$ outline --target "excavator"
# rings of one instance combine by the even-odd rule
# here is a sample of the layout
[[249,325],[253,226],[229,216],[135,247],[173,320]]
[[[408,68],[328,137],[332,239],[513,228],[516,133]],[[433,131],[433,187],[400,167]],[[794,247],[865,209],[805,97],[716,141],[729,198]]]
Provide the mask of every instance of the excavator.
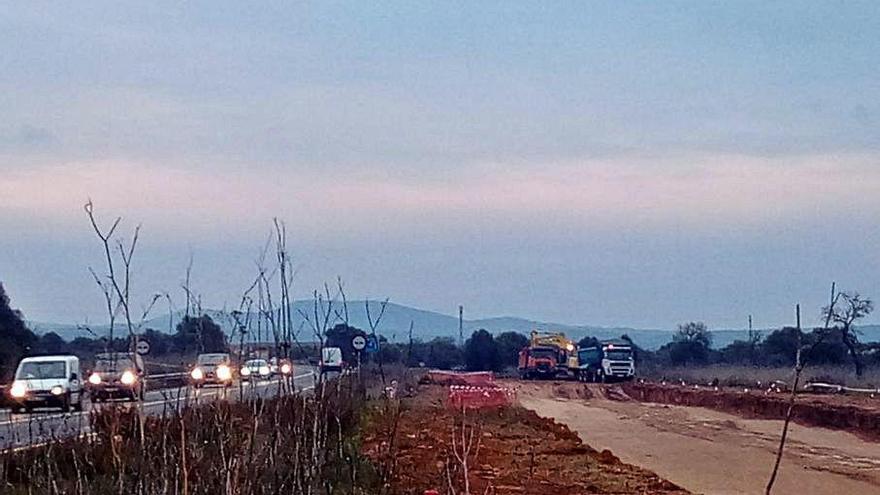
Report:
[[560,377],[571,377],[578,366],[577,348],[575,342],[567,338],[564,333],[535,330],[531,332],[529,345],[520,351],[519,356],[518,369],[522,379],[544,378],[549,379]]

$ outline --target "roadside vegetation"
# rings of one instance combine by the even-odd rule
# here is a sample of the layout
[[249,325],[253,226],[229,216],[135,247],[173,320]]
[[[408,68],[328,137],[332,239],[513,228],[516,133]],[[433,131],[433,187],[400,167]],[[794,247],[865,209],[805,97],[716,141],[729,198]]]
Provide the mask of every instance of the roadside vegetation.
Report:
[[138,420],[133,408],[105,408],[90,415],[92,435],[3,454],[0,464],[0,491],[7,493],[107,494],[114,493],[149,494],[267,494],[284,493],[369,494],[378,493],[378,480],[370,462],[361,456],[359,428],[367,402],[367,394],[351,374],[336,380],[319,383],[313,394],[284,395],[240,402],[218,401],[182,409],[170,408],[161,415],[147,417],[143,439],[137,434]]

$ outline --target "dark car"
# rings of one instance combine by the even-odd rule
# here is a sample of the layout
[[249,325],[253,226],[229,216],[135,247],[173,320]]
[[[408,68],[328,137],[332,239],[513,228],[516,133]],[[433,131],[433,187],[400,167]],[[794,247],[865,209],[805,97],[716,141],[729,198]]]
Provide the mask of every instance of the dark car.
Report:
[[99,402],[115,398],[134,400],[144,397],[144,364],[141,356],[133,353],[113,352],[115,353],[100,353],[95,356],[95,365],[87,380],[87,388],[92,402]]
[[190,372],[190,379],[192,384],[197,388],[210,384],[228,386],[232,384],[233,378],[233,365],[231,357],[228,353],[209,353],[205,354],[200,354],[195,365]]

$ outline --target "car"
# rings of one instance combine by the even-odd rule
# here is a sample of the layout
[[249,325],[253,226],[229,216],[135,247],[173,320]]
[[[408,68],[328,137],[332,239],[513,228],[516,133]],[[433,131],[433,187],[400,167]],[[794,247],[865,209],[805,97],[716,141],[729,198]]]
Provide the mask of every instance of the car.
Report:
[[9,390],[9,396],[14,412],[21,412],[22,408],[29,412],[38,407],[57,407],[66,412],[74,409],[78,411],[82,410],[83,402],[83,388],[80,379],[80,363],[78,357],[71,355],[53,355],[51,356],[27,357],[21,360],[17,368],[14,381]]
[[281,358],[273,357],[269,361],[270,372],[272,376],[288,376],[292,375],[293,371],[293,365],[291,361],[285,358]]
[[198,355],[196,364],[190,372],[190,382],[197,388],[210,384],[229,386],[233,383],[233,366],[230,354],[226,353],[205,353]]
[[269,362],[264,359],[250,359],[245,362],[240,371],[241,380],[250,380],[269,379],[271,376],[271,370]]
[[136,353],[112,352],[110,353],[100,353],[95,356],[95,365],[87,380],[86,388],[92,401],[99,402],[114,398],[123,398],[129,400],[143,399],[145,390],[144,383],[144,365],[142,357]]

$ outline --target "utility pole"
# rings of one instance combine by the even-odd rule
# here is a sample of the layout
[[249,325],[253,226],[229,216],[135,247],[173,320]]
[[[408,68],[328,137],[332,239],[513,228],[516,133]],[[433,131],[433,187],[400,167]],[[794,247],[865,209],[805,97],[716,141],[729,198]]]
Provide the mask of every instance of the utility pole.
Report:
[[757,344],[753,327],[753,321],[751,313],[748,318],[748,332],[749,354],[749,358],[750,364],[754,365],[756,360],[755,359],[755,348]]
[[463,305],[459,305],[459,346],[462,347],[464,346],[463,331]]

